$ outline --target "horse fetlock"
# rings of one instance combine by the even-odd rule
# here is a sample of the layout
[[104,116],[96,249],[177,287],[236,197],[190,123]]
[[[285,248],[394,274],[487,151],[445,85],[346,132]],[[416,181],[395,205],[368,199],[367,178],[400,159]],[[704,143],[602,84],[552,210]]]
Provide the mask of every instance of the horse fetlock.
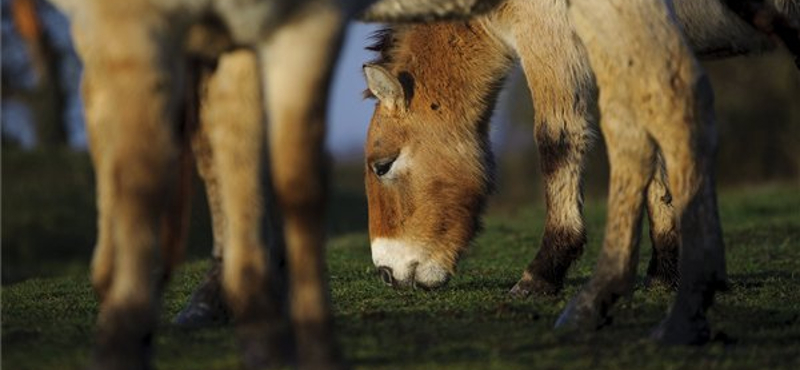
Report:
[[291,336],[289,321],[285,309],[279,302],[279,295],[275,285],[263,279],[258,280],[252,280],[254,288],[246,295],[240,296],[235,302],[228,294],[228,303],[234,315],[240,346],[245,364],[248,369],[272,368],[286,365],[294,355],[294,350],[291,340],[287,340]]
[[677,233],[672,232],[663,234],[651,233],[651,240],[653,244],[653,249],[652,254],[647,271],[647,276],[645,282],[646,287],[662,286],[669,289],[676,289],[680,278],[679,265],[679,239]]
[[298,351],[298,368],[312,370],[334,370],[343,369],[344,367],[339,350],[334,339],[331,322],[328,318],[322,321],[302,322],[295,320],[294,329]]
[[289,365],[295,356],[295,350],[290,335],[288,320],[279,316],[267,317],[259,317],[255,315],[246,315],[237,318],[237,334],[244,364],[247,369],[265,369],[278,368]]
[[244,258],[238,263],[232,263],[226,260],[225,266],[222,271],[223,279],[223,289],[229,306],[237,316],[258,306],[261,300],[266,299],[265,294],[268,281],[265,267],[263,261],[257,262]]
[[196,288],[187,304],[177,315],[174,320],[174,324],[185,327],[198,327],[226,323],[230,320],[231,314],[229,309],[223,298],[221,275],[222,264],[220,260],[214,259],[211,267],[207,273],[203,282]]
[[711,331],[706,312],[713,303],[716,293],[728,289],[728,284],[726,280],[717,276],[712,276],[705,279],[694,279],[689,283],[684,282],[681,286],[676,299],[667,316],[652,333],[651,338],[664,344],[677,345],[703,345],[711,339]]
[[555,328],[565,330],[580,330],[591,331],[599,329],[611,323],[611,318],[608,314],[608,308],[612,305],[608,300],[600,299],[599,294],[588,289],[584,289],[570,301],[556,321]]
[[655,328],[651,334],[651,338],[660,343],[670,345],[701,345],[707,343],[711,337],[711,332],[710,325],[705,315],[694,315],[690,317],[684,314],[678,314],[673,311],[670,315]]
[[548,227],[543,235],[541,247],[534,259],[529,265],[520,280],[510,293],[516,296],[526,296],[532,293],[545,295],[558,294],[563,287],[565,277],[573,262],[579,258],[583,252],[586,241],[585,231],[581,228],[564,228]]
[[151,369],[152,346],[153,332],[156,320],[155,310],[148,304],[132,304],[123,306],[115,306],[105,305],[102,309],[98,322],[98,327],[92,362],[90,369],[119,370],[134,370]]
[[544,276],[535,274],[530,267],[523,272],[521,279],[512,287],[508,294],[517,298],[525,298],[531,295],[554,295],[559,293],[563,287],[563,279],[555,281],[550,281]]

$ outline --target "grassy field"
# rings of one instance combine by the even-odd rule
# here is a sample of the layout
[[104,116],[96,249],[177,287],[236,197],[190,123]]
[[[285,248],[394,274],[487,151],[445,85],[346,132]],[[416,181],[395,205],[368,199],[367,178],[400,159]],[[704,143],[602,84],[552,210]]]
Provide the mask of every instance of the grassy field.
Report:
[[[721,296],[710,314],[718,340],[703,347],[658,347],[645,338],[664,313],[672,296],[669,292],[638,290],[616,308],[614,325],[596,333],[583,334],[554,332],[551,327],[567,300],[589,276],[602,236],[604,206],[600,200],[589,201],[587,210],[590,238],[587,252],[571,273],[565,293],[558,297],[514,300],[505,295],[533,253],[541,232],[544,209],[540,206],[494,207],[486,221],[486,228],[462,261],[458,274],[446,288],[434,292],[393,290],[380,283],[372,267],[364,221],[363,200],[338,194],[332,212],[349,215],[334,221],[328,254],[337,331],[345,356],[354,369],[681,369],[704,368],[727,369],[800,369],[800,188],[796,185],[773,185],[723,191],[720,201],[732,290]],[[58,234],[44,240],[47,228],[33,236],[19,230],[23,221],[7,219],[9,215],[23,217],[25,213],[5,207],[19,203],[4,187],[3,206],[3,269],[18,270],[4,279],[2,291],[2,369],[83,369],[89,357],[97,305],[87,279],[87,237]],[[232,328],[221,327],[192,331],[176,328],[169,323],[207,267],[203,257],[207,251],[192,255],[179,271],[166,293],[157,339],[156,366],[162,369],[240,369]],[[34,256],[20,254],[17,238],[23,238],[31,249],[37,240],[83,243],[76,253],[84,262],[57,254],[38,267]],[[52,222],[90,223],[92,215],[71,220],[63,209]],[[641,254],[640,272],[650,253],[646,242]],[[75,198],[74,202],[91,204],[91,199]],[[59,259],[72,267],[57,268]]]

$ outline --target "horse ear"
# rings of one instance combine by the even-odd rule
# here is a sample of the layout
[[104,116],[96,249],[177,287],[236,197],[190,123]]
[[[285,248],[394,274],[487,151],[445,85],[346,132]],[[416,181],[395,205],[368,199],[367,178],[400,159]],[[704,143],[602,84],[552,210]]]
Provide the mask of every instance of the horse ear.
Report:
[[407,107],[404,89],[398,78],[382,66],[371,64],[367,64],[363,66],[363,70],[366,77],[368,88],[373,95],[378,98],[381,104],[392,110],[399,107],[403,109]]

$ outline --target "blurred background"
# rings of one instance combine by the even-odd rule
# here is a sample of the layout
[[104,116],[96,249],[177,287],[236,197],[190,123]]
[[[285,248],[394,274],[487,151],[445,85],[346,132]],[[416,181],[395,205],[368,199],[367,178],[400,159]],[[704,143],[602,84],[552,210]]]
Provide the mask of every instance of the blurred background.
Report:
[[[2,7],[2,185],[2,285],[34,277],[86,271],[95,236],[94,179],[86,147],[87,143],[79,92],[80,61],[72,48],[66,19],[44,0],[0,0]],[[747,187],[778,183],[789,184],[800,191],[800,74],[783,49],[766,55],[742,57],[703,63],[711,77],[716,93],[717,123],[720,139],[717,167],[719,187]],[[365,234],[367,226],[366,203],[363,188],[362,147],[374,103],[360,98],[365,85],[360,66],[374,57],[364,49],[377,25],[350,24],[331,90],[327,146],[334,159],[333,188],[329,233],[333,236],[351,233]],[[489,212],[514,212],[519,205],[542,203],[542,189],[531,121],[533,109],[527,87],[520,71],[516,69],[508,79],[493,117],[492,138],[498,164],[498,190],[492,199]],[[207,258],[211,247],[210,229],[202,186],[198,182],[195,187],[188,259]],[[606,196],[607,164],[602,139],[598,140],[589,156],[586,197],[600,199]]]

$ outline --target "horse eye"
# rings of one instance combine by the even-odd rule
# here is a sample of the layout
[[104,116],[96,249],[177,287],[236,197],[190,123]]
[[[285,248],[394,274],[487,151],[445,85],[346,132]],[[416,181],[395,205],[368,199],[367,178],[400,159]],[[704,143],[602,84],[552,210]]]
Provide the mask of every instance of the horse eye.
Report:
[[371,165],[373,172],[379,177],[383,176],[390,171],[397,157],[398,156],[393,156],[393,157],[381,159],[374,161]]

